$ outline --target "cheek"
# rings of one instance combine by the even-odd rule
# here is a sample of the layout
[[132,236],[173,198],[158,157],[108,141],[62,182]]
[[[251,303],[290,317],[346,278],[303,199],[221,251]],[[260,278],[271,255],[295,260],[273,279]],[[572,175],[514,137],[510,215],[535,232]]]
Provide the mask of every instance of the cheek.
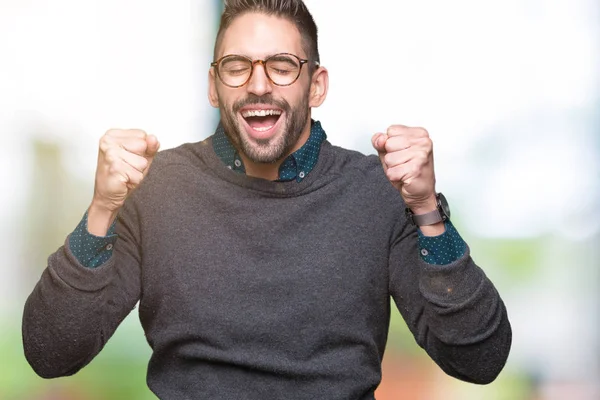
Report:
[[290,93],[286,93],[281,97],[286,100],[293,109],[300,107],[305,107],[307,100],[309,96],[309,88],[303,87],[299,88],[294,88],[297,89],[289,92]]
[[224,112],[225,112],[229,114],[233,114],[233,106],[235,101],[236,100],[231,98],[227,97],[220,96],[219,101],[219,108]]
[[226,104],[226,96],[223,92],[223,90],[219,88],[218,84],[215,89],[216,97],[217,95],[217,100],[219,104],[219,106],[222,106],[224,104]]
[[232,92],[232,89],[227,88],[220,85],[216,85],[215,91],[218,98],[218,102],[220,107],[224,107],[228,110],[231,110],[233,103],[237,100],[236,94]]

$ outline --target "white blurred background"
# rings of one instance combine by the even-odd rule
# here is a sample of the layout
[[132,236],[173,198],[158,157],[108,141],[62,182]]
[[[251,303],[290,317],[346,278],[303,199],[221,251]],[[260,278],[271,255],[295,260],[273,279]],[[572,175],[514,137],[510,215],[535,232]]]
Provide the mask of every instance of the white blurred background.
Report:
[[[434,140],[438,188],[450,199],[456,226],[472,248],[473,256],[493,280],[507,304],[514,331],[513,350],[507,367],[498,382],[484,388],[459,383],[435,372],[412,378],[424,399],[600,399],[600,249],[600,4],[593,0],[420,1],[388,0],[305,0],[319,25],[321,62],[330,71],[330,93],[325,105],[313,112],[334,144],[371,153],[370,136],[394,124],[426,126]],[[0,0],[0,167],[3,184],[0,199],[0,253],[3,259],[0,278],[0,354],[10,354],[0,360],[0,398],[21,399],[78,398],[153,398],[124,383],[105,396],[91,390],[97,376],[107,377],[102,386],[125,379],[107,374],[132,361],[117,357],[121,350],[131,351],[137,386],[141,386],[149,352],[134,312],[105,349],[108,355],[81,380],[38,380],[24,362],[20,340],[20,318],[24,301],[45,266],[45,258],[58,247],[80,219],[92,195],[98,138],[110,127],[141,128],[158,136],[164,149],[212,135],[218,116],[206,101],[207,75],[220,9],[220,1],[112,0]],[[397,379],[403,386],[378,393],[379,398],[415,398],[407,391],[412,382],[390,373],[395,363],[426,362],[410,340],[395,344],[395,338],[407,335],[398,317],[394,318],[383,382],[391,389]]]

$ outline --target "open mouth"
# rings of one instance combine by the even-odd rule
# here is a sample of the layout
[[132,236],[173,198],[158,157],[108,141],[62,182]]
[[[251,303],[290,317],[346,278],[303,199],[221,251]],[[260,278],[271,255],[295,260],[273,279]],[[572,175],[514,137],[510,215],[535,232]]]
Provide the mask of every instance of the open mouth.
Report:
[[283,111],[279,109],[246,109],[241,111],[241,115],[245,123],[249,135],[257,139],[264,139],[269,137],[273,134],[278,123],[281,118]]

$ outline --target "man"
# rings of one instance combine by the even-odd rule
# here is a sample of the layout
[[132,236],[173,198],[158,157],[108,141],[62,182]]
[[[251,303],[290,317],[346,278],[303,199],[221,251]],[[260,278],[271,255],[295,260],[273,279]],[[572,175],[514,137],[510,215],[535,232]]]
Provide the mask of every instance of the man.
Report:
[[418,343],[446,373],[466,381],[485,384],[494,380],[505,364],[512,339],[505,306],[491,282],[469,256],[469,249],[451,224],[443,196],[436,194],[431,140],[424,129],[395,125],[371,138],[380,158],[331,146],[320,123],[311,119],[311,108],[321,106],[328,92],[328,71],[319,64],[316,24],[301,0],[227,0],[209,74],[209,102],[221,110],[221,121],[214,135],[204,141],[157,153],[158,139],[139,130],[110,130],[101,138],[93,201],[79,226],[49,259],[48,266],[24,307],[23,336],[27,359],[38,374],[48,378],[73,374],[91,361],[139,300],[140,319],[153,352],[148,369],[148,386],[161,399],[372,399],[381,378],[381,363],[387,339],[391,295]]

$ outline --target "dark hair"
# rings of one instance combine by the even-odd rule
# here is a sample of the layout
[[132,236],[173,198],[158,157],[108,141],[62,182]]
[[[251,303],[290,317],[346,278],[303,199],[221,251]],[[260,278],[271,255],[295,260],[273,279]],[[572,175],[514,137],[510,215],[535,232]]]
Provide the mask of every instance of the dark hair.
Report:
[[318,46],[318,30],[315,22],[310,12],[302,0],[224,0],[224,10],[221,18],[220,25],[215,44],[214,53],[214,60],[217,60],[217,49],[221,44],[224,33],[236,18],[245,14],[253,12],[284,18],[295,24],[302,38],[302,46],[309,60],[314,61],[309,64],[311,76],[316,68],[315,62],[320,62]]

